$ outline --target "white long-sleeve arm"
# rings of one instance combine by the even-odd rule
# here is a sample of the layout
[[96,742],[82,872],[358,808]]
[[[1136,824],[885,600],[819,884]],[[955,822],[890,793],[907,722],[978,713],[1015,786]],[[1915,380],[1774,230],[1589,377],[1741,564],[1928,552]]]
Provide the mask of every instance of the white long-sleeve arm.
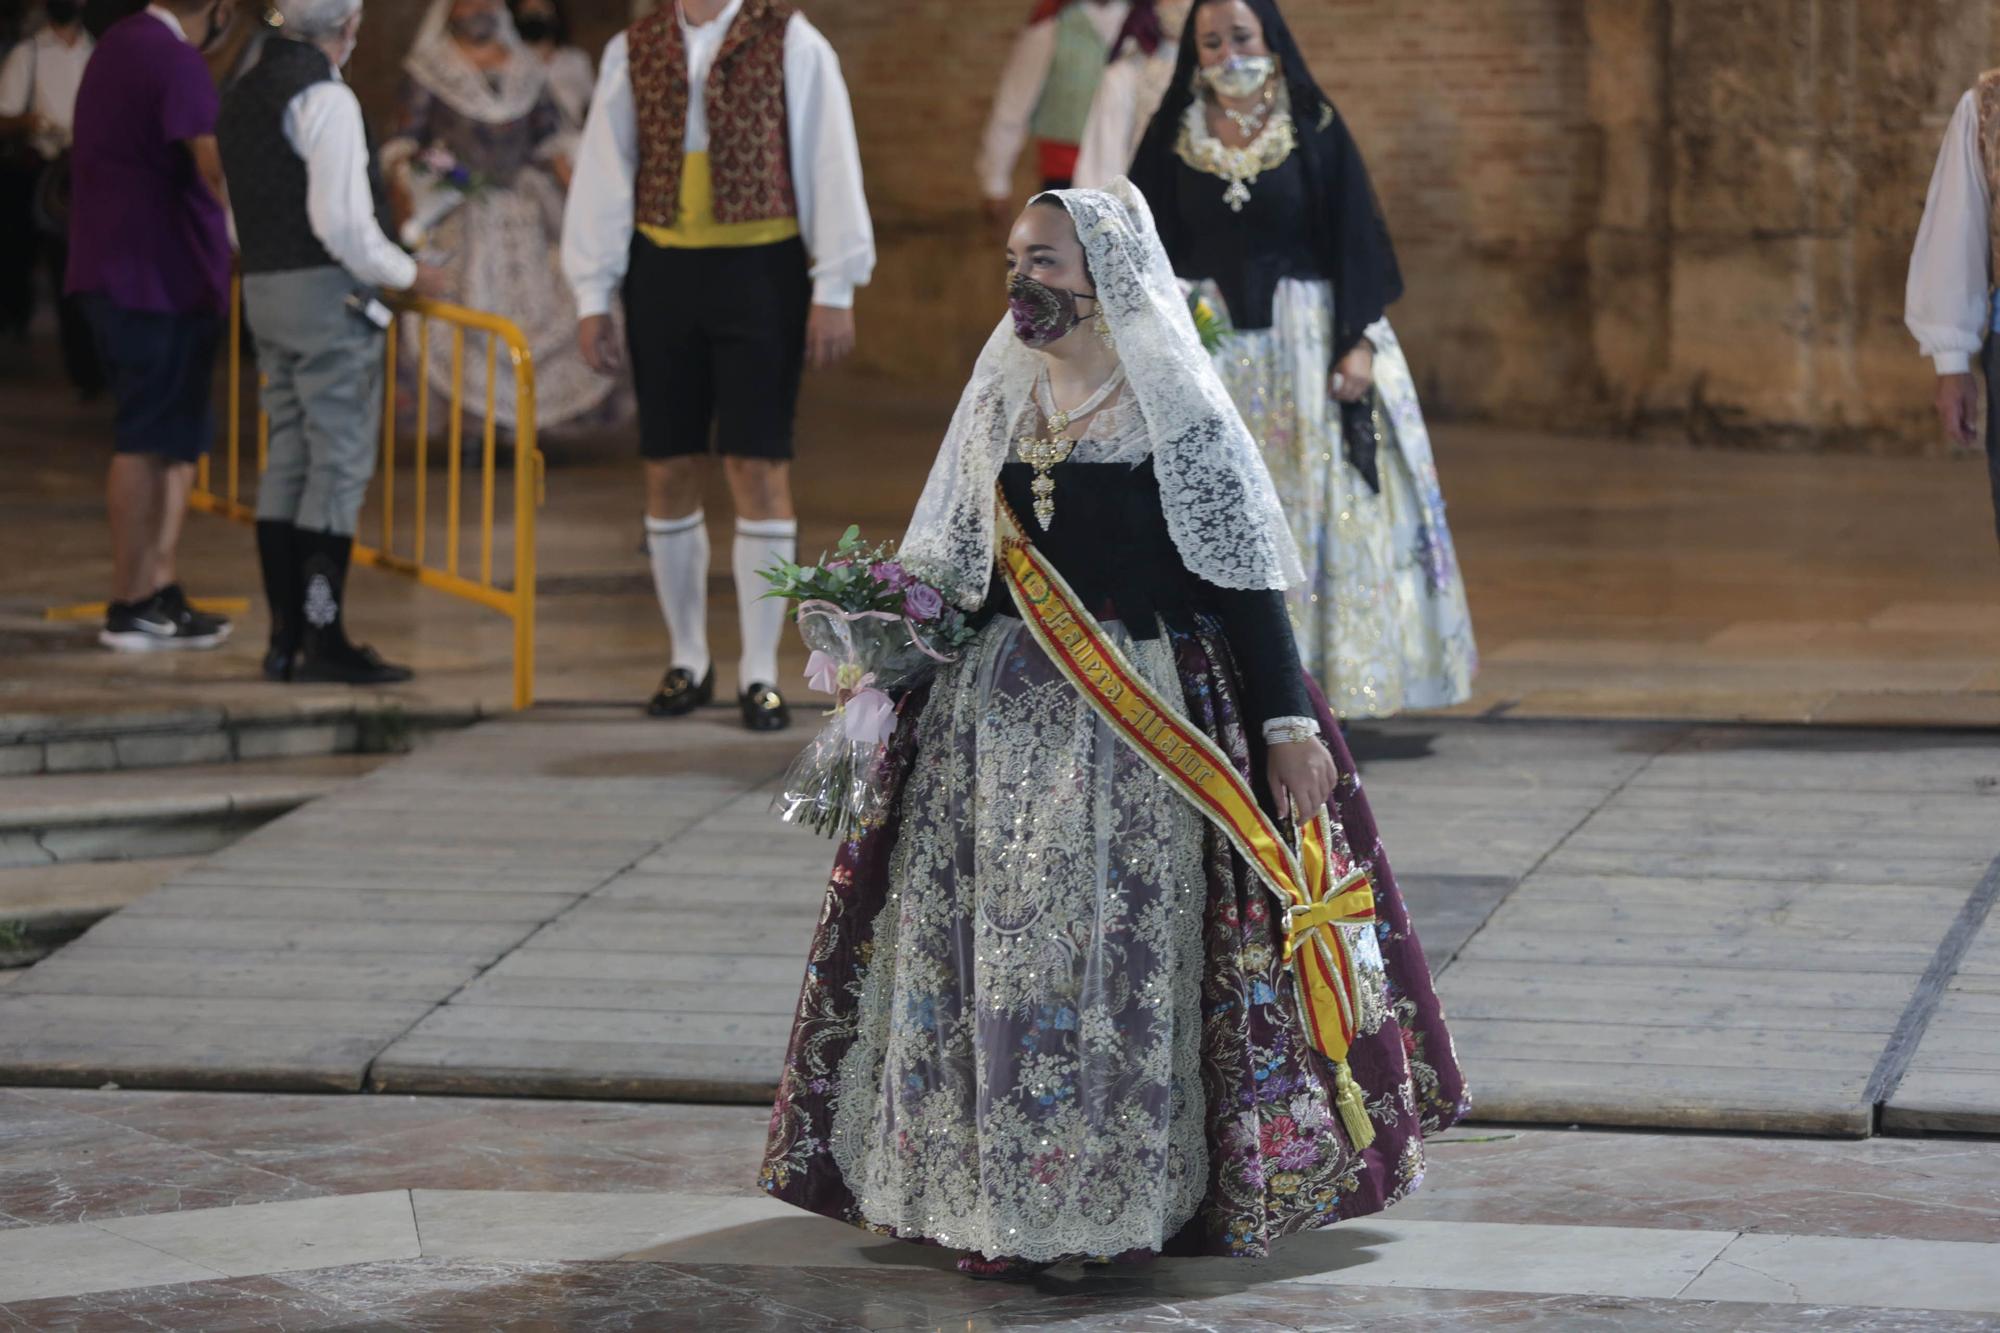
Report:
[[411,287],[417,278],[417,262],[385,235],[378,220],[367,171],[368,151],[361,109],[354,92],[338,79],[318,82],[296,95],[287,106],[283,129],[288,141],[307,167],[307,219],[314,235],[337,263],[359,282],[397,292]]
[[1046,20],[1028,26],[1017,38],[1000,80],[983,138],[977,169],[981,189],[988,199],[1006,199],[1012,194],[1014,169],[1029,136],[1031,121],[1053,64],[1057,40],[1056,21]]
[[1131,144],[1135,135],[1139,95],[1137,69],[1131,60],[1125,58],[1108,65],[1094,95],[1083,132],[1072,184],[1078,188],[1102,189],[1114,179],[1124,174],[1130,164]]
[[872,222],[864,192],[861,161],[850,99],[833,47],[803,16],[794,14],[787,29],[784,55],[790,142],[790,164],[801,231],[811,258],[815,305],[851,308],[855,288],[869,282],[876,259]]
[[574,295],[580,319],[607,313],[626,272],[634,226],[633,196],[637,167],[637,131],[635,106],[629,78],[626,36],[621,33],[607,45],[577,154],[565,212],[561,249],[562,268]]
[[1932,177],[1926,207],[1911,258],[1906,291],[1906,325],[1941,375],[1967,372],[1986,339],[1992,319],[1989,297],[1992,242],[1990,191],[1979,143],[1979,112],[1976,92],[1968,92],[1959,104],[1950,123]]

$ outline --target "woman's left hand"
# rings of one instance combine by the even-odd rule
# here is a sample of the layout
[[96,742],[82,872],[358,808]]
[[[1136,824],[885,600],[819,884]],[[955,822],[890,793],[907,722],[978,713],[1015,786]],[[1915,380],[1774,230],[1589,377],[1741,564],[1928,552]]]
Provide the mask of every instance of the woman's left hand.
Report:
[[1316,739],[1270,745],[1267,763],[1267,780],[1279,815],[1308,819],[1331,799],[1338,780],[1338,771],[1328,750]]
[[1330,378],[1330,390],[1332,397],[1341,402],[1360,402],[1374,385],[1373,369],[1374,349],[1365,339],[1338,362]]

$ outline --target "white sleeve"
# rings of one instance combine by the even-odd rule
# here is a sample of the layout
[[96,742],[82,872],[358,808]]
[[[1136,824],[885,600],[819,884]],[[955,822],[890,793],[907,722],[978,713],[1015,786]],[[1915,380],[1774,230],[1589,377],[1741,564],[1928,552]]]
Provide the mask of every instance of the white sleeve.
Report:
[[1979,141],[1979,114],[1977,92],[1968,92],[1959,104],[1950,123],[1932,177],[1926,207],[1911,258],[1906,291],[1906,325],[1940,375],[1965,373],[1986,339],[1992,321],[1989,301],[1992,242],[1990,192]]
[[977,166],[981,188],[988,199],[1007,199],[1013,192],[1013,174],[1021,152],[1029,137],[1030,123],[1045,86],[1056,50],[1056,21],[1046,20],[1026,27],[1017,38],[1001,78],[986,127]]
[[382,232],[367,174],[368,153],[360,104],[349,86],[335,79],[314,84],[295,96],[286,108],[284,130],[288,141],[307,165],[307,216],[314,235],[338,264],[363,284],[398,291],[407,289],[416,281],[417,263]]
[[635,105],[629,77],[626,34],[621,33],[606,46],[598,80],[577,152],[565,211],[561,250],[562,269],[576,299],[579,318],[606,314],[625,275],[634,228],[634,190],[637,167],[637,133]]
[[27,114],[32,90],[29,67],[32,54],[31,45],[35,38],[30,37],[17,43],[0,66],[0,116],[21,116]]
[[811,260],[815,305],[851,308],[854,289],[870,281],[876,258],[872,222],[863,187],[862,166],[849,95],[833,47],[802,15],[794,14],[787,29],[784,54],[791,171],[800,226]]
[[1129,168],[1128,146],[1134,133],[1138,93],[1135,71],[1130,61],[1122,59],[1107,68],[1094,95],[1079,146],[1079,155],[1072,182],[1075,187],[1101,189]]

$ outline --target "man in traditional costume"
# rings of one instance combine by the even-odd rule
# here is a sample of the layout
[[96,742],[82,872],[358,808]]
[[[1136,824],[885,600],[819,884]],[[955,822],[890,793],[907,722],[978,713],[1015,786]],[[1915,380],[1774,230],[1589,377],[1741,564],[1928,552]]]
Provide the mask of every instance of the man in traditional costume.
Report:
[[1977,446],[1979,391],[1972,372],[1972,357],[1979,355],[1988,401],[1984,438],[1997,519],[2000,523],[2000,414],[1992,407],[2000,382],[2000,340],[1991,335],[2000,328],[2000,297],[1993,291],[2000,245],[2000,217],[1993,205],[2000,188],[2000,69],[1983,74],[1957,105],[1936,163],[1909,270],[1906,295],[1906,324],[1939,375],[1935,404],[1947,434],[1962,447]]
[[989,217],[1010,217],[1014,168],[1030,135],[1036,140],[1038,174],[1044,190],[1070,185],[1088,112],[1108,59],[1130,20],[1157,36],[1152,0],[1039,0],[1028,25],[1017,38],[1002,75],[984,135],[977,170]]
[[737,692],[745,725],[756,731],[783,728],[790,716],[775,681],[785,604],[764,597],[759,571],[795,555],[796,527],[789,478],[795,408],[803,364],[831,365],[853,348],[852,295],[872,274],[875,252],[849,98],[832,46],[805,18],[781,0],[680,0],[640,19],[608,45],[579,151],[563,229],[563,267],[576,296],[583,356],[602,373],[615,373],[622,359],[610,311],[622,283],[626,344],[638,393],[647,494],[646,535],[658,595],[672,642],[672,663],[647,709],[654,717],[683,715],[712,699],[715,679],[705,631],[709,544],[702,507],[701,455],[721,452],[737,515],[733,564],[742,630]]
[[256,342],[262,405],[269,419],[268,462],[259,486],[256,536],[272,629],[262,671],[269,680],[381,685],[407,681],[412,672],[349,640],[345,625],[348,579],[361,510],[379,458],[386,310],[375,298],[383,290],[441,297],[449,287],[444,273],[420,264],[388,238],[386,194],[371,159],[361,104],[340,73],[353,52],[363,18],[362,0],[279,0],[280,25],[263,43],[258,61],[224,97],[218,131],[220,151],[232,191],[245,310]]

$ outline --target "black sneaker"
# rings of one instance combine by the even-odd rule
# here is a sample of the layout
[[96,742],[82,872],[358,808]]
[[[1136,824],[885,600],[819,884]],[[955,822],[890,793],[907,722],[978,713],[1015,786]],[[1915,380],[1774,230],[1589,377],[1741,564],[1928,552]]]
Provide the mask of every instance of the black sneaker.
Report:
[[664,676],[658,689],[649,701],[646,710],[650,717],[670,717],[684,715],[712,701],[714,689],[714,668],[712,663],[704,676],[697,682],[691,671],[680,667],[671,668]]
[[176,583],[161,589],[154,595],[164,611],[183,627],[184,632],[195,637],[215,636],[215,643],[227,641],[234,627],[228,618],[196,610],[192,607],[180,585]]
[[225,619],[218,629],[213,622],[217,619],[189,612],[185,620],[176,615],[159,593],[137,604],[115,602],[110,605],[104,627],[99,634],[99,644],[115,651],[133,653],[162,651],[213,649],[228,637],[229,625]]
[[738,698],[744,725],[752,731],[775,731],[787,728],[790,722],[789,710],[785,700],[775,687],[761,682],[753,682]]

